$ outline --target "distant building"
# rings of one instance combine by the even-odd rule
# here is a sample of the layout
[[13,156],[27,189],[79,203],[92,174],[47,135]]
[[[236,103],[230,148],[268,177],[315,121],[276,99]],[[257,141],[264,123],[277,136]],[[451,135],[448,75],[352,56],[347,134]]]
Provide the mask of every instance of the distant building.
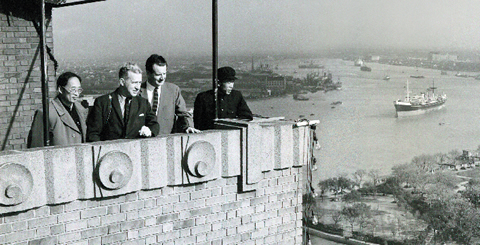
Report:
[[429,60],[434,62],[447,61],[457,61],[459,56],[450,54],[445,54],[438,52],[430,52],[429,55]]
[[365,60],[368,61],[378,61],[380,60],[380,56],[376,55],[367,55],[369,56],[365,56]]

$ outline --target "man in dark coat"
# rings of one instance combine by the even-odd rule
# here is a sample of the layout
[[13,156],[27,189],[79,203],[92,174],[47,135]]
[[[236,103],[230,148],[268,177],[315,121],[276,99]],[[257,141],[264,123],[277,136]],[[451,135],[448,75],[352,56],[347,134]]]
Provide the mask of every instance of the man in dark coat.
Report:
[[99,97],[95,100],[93,108],[90,111],[87,121],[87,141],[91,142],[96,141],[123,139],[127,139],[156,136],[159,131],[159,125],[148,101],[140,96],[138,96],[142,79],[142,71],[136,64],[128,63],[121,68],[119,72],[119,81],[120,85],[114,92]]
[[[249,120],[253,119],[252,113],[242,95],[238,90],[233,90],[234,82],[237,78],[235,77],[236,73],[234,69],[230,67],[222,67],[218,69],[218,79],[219,83],[218,96],[218,118],[230,118],[245,119]],[[195,100],[194,107],[194,122],[195,128],[202,130],[210,129],[214,129],[215,109],[215,94],[214,89],[198,94]]]

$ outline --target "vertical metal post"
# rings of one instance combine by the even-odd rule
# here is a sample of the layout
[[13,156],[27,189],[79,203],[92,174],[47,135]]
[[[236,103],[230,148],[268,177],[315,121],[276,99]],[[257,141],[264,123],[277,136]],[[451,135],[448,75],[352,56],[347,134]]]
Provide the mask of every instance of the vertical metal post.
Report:
[[40,0],[41,9],[40,28],[41,32],[40,41],[40,46],[41,68],[41,85],[42,95],[43,117],[43,124],[44,146],[50,146],[49,129],[49,122],[48,120],[49,116],[48,93],[47,69],[46,54],[45,56],[46,50],[46,29],[45,22],[46,24],[45,9],[45,0]]
[[213,84],[212,84],[214,92],[215,104],[215,119],[218,119],[218,112],[219,108],[218,101],[218,75],[217,71],[218,63],[218,23],[217,4],[217,0],[212,0],[212,34],[213,56],[212,65],[213,73],[212,71],[213,77]]

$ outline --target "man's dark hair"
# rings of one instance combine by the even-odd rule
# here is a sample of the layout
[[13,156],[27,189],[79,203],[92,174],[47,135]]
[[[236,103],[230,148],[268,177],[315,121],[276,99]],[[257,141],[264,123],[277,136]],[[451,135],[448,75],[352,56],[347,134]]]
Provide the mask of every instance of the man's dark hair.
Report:
[[57,90],[60,87],[64,87],[68,84],[68,80],[73,77],[74,77],[78,78],[81,83],[82,81],[82,79],[76,74],[72,72],[65,72],[60,75],[57,80]]
[[153,70],[153,65],[156,64],[160,66],[167,66],[167,62],[164,57],[161,56],[157,54],[153,54],[147,59],[145,67],[147,72],[151,73],[155,72]]

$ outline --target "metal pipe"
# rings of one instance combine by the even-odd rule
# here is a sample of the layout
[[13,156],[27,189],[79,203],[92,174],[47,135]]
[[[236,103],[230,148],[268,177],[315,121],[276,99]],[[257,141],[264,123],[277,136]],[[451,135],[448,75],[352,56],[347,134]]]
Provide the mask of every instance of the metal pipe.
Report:
[[44,146],[50,146],[49,127],[49,114],[48,91],[47,71],[46,50],[46,29],[45,22],[46,24],[45,9],[45,0],[40,0],[41,10],[40,28],[41,32],[40,39],[40,47],[41,69],[41,85],[42,95],[43,117],[43,128],[44,142]]
[[105,1],[107,0],[86,0],[84,1],[80,1],[68,3],[62,4],[52,4],[53,9],[54,8],[58,8],[72,6],[84,4],[95,2]]
[[213,52],[212,65],[213,73],[212,71],[213,77],[213,84],[212,84],[214,92],[215,104],[215,119],[218,119],[218,112],[219,108],[218,101],[218,75],[217,71],[218,63],[218,19],[217,4],[217,0],[212,0],[212,41],[213,49],[212,47]]

